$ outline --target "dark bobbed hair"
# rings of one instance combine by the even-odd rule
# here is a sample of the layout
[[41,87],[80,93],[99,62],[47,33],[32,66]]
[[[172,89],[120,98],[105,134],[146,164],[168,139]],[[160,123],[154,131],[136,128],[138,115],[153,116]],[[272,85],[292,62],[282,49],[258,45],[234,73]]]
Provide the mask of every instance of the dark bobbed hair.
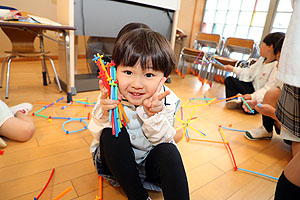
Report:
[[175,67],[175,57],[174,52],[169,43],[165,37],[159,33],[149,29],[140,28],[131,31],[121,36],[115,44],[113,52],[112,57],[117,67],[120,65],[127,66],[134,66],[139,62],[143,70],[152,67],[154,71],[159,71],[163,72],[165,77],[168,77],[172,71]]
[[274,48],[277,42],[283,37],[285,37],[285,33],[281,32],[273,32],[275,33],[271,33],[266,36],[265,37],[263,40],[263,42],[267,44],[268,46],[273,45],[273,49]]
[[279,39],[274,48],[274,54],[277,55],[280,51],[281,53],[282,45],[283,47],[284,38],[286,37],[283,37]]
[[138,28],[142,28],[151,29],[150,27],[145,24],[141,23],[129,23],[125,25],[119,32],[116,39],[115,44],[117,40],[118,41],[119,38],[126,33]]

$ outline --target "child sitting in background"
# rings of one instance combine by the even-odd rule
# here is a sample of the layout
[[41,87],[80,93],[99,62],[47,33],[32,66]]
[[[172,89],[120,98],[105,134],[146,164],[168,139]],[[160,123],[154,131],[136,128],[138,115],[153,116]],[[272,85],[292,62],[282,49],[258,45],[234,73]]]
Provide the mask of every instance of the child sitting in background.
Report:
[[[229,65],[226,65],[225,67],[227,71],[234,72],[238,78],[230,77],[225,78],[226,99],[227,98],[234,96],[238,94],[243,94],[245,100],[255,100],[261,103],[266,92],[266,91],[277,84],[276,75],[277,70],[276,65],[277,65],[276,56],[274,53],[274,48],[277,42],[283,37],[284,37],[284,33],[278,32],[267,34],[267,36],[263,39],[263,42],[260,47],[260,53],[261,57],[252,65],[248,68],[240,68]],[[234,99],[226,102],[226,107],[230,109],[237,108],[241,107],[241,101]]]
[[[24,142],[28,140],[32,137],[35,130],[35,127],[33,122],[31,121],[30,117],[27,116],[28,112],[32,110],[32,105],[28,103],[23,103],[9,108],[4,102],[0,100],[0,136],[3,136],[10,139],[22,142]],[[0,139],[0,148],[6,147],[7,145],[5,141],[1,138]]]
[[[98,101],[92,113],[93,115],[89,125],[89,129],[94,137],[91,147],[93,154],[94,163],[97,170],[98,174],[109,180],[110,183],[116,186],[119,185],[123,188],[129,200],[137,199],[142,200],[150,199],[146,189],[163,191],[164,199],[173,199],[184,200],[189,199],[189,193],[187,179],[185,171],[180,154],[173,139],[176,132],[173,126],[176,112],[179,107],[180,101],[177,96],[166,87],[163,84],[175,66],[175,58],[174,53],[170,46],[168,41],[160,34],[149,29],[140,28],[131,31],[121,36],[115,44],[113,52],[113,59],[117,67],[117,77],[119,84],[119,101],[107,99],[108,95],[108,91],[104,88],[102,80],[98,82],[101,92],[99,96]],[[129,119],[129,124],[121,129],[118,137],[113,136],[108,111],[117,107],[120,100],[123,105],[125,112]]]
[[[257,128],[245,133],[245,137],[250,140],[271,139],[272,139],[273,133],[273,125],[277,134],[280,134],[280,130],[281,126],[275,115],[275,110],[281,91],[283,85],[281,81],[278,81],[278,85],[275,87],[273,87],[267,91],[265,95],[263,100],[262,105],[259,106],[256,104],[261,103],[256,100],[248,100],[246,101],[251,108],[256,110],[257,112],[262,114],[262,119],[263,125]],[[282,45],[283,45],[284,37],[277,42],[277,43],[274,48],[274,53],[277,57],[277,61],[279,62]],[[245,112],[250,112],[250,111],[247,106],[243,104],[243,108]],[[278,63],[276,67],[278,68]]]

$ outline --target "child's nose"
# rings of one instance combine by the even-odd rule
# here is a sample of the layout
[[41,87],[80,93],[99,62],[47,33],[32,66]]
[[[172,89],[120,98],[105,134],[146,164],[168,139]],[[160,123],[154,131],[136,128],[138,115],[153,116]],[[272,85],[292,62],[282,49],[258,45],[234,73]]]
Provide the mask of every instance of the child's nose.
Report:
[[135,88],[142,88],[143,87],[143,83],[142,78],[138,77],[135,77],[134,82],[133,80],[132,86]]

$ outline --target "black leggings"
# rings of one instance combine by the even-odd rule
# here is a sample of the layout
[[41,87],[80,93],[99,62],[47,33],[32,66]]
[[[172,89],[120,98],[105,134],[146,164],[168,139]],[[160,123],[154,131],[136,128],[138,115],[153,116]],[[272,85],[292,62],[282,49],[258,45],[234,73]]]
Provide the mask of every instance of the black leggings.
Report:
[[[146,200],[148,196],[147,192],[144,188],[139,176],[134,154],[126,128],[122,128],[121,132],[118,137],[113,136],[110,127],[103,130],[100,140],[100,144],[101,158],[104,172],[114,176],[124,190],[129,200]],[[146,159],[145,164],[146,178],[145,180],[161,186],[163,191],[164,199],[181,200],[185,200],[189,199],[189,192],[186,174],[181,158],[180,154],[175,145],[170,143],[163,143],[154,147],[150,152]]]
[[290,182],[285,176],[283,171],[277,183],[275,194],[275,200],[287,200],[285,199],[292,200],[298,200],[300,196],[300,187],[297,186]]
[[252,82],[245,82],[241,81],[236,78],[232,77],[227,77],[225,80],[225,84],[226,98],[228,98],[236,95],[240,93],[241,94],[251,94],[256,91],[254,89]]
[[262,115],[262,119],[264,128],[268,131],[266,132],[272,132],[273,130],[273,125],[275,128],[275,130],[278,135],[280,135],[280,128],[278,128],[275,124],[275,120],[273,118],[266,116]]

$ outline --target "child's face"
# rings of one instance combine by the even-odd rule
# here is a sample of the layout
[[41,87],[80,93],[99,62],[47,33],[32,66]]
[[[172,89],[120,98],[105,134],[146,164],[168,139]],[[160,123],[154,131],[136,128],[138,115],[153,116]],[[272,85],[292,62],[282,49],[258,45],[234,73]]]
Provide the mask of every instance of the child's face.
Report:
[[132,104],[137,106],[142,105],[143,101],[151,97],[157,89],[159,83],[164,76],[164,73],[160,71],[154,71],[151,67],[144,70],[141,67],[139,63],[138,63],[131,67],[119,65],[117,68],[117,78],[119,82],[119,92]]
[[273,52],[273,46],[272,45],[268,46],[267,44],[263,42],[260,47],[260,56],[265,57],[266,57],[271,53],[269,52]]

